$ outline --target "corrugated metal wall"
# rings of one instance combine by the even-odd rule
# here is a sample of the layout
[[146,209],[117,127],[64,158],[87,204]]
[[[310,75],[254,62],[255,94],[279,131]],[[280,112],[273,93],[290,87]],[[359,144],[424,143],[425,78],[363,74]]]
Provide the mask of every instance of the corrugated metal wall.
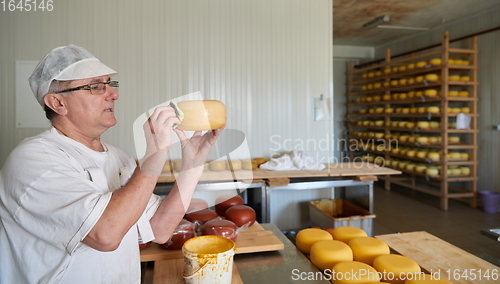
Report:
[[[500,146],[500,132],[493,127],[500,124],[500,114],[498,110],[500,106],[499,94],[500,90],[500,30],[478,36],[479,62],[478,80],[480,84],[478,88],[479,100],[478,108],[480,115],[478,120],[479,130],[478,140],[480,149],[478,158],[479,162],[478,171],[479,178],[478,189],[483,190],[499,191],[500,177],[498,170],[500,166],[500,155],[498,150]],[[444,31],[449,31],[451,40],[495,28],[500,26],[500,9],[490,10],[442,26],[421,34],[395,42],[380,46],[375,49],[375,58],[383,58],[386,49],[390,48],[393,55],[439,43],[442,41],[442,35]],[[466,48],[469,41],[465,41],[453,43],[452,47]]]
[[4,162],[9,152],[23,139],[43,131],[39,128],[23,129],[15,128],[14,66],[16,60],[39,60],[54,47],[71,43],[83,46],[119,73],[121,96],[117,104],[118,125],[107,131],[102,139],[123,148],[134,155],[132,125],[136,117],[149,108],[176,97],[200,90],[205,98],[222,100],[228,108],[228,128],[241,130],[246,133],[252,156],[269,156],[276,152],[289,151],[294,147],[302,149],[319,160],[332,156],[330,141],[334,121],[313,122],[313,98],[322,95],[333,96],[332,61],[332,0],[305,1],[301,0],[209,0],[151,0],[143,1],[93,0],[88,1],[54,1],[54,12],[0,12],[0,131],[1,135],[0,165]]

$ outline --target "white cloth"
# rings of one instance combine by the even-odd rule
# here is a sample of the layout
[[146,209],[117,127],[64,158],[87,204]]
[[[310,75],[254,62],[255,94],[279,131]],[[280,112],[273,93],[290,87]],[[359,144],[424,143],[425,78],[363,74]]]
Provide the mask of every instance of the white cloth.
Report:
[[140,258],[138,246],[138,239],[147,242],[154,238],[149,222],[160,202],[160,197],[152,195],[144,214],[135,226],[131,228],[122,241],[118,249],[112,252],[100,252],[80,243],[99,219],[110,199],[112,191],[119,188],[127,182],[136,165],[134,161],[125,151],[103,143],[106,152],[96,152],[77,142],[60,134],[53,128],[34,137],[26,139],[9,155],[0,174],[0,283],[140,283]]
[[267,162],[260,165],[259,167],[263,169],[279,171],[290,170],[321,170],[325,168],[325,165],[320,163],[316,163],[313,158],[306,155],[301,151],[295,150],[291,152],[286,153],[281,156],[271,159]]

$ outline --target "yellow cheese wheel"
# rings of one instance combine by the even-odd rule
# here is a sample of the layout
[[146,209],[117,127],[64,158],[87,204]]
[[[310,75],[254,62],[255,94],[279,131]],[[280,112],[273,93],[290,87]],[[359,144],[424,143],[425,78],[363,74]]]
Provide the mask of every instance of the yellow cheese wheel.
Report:
[[469,92],[467,91],[459,91],[458,94],[458,96],[463,97],[467,97],[469,96]]
[[407,69],[412,70],[410,69],[415,69],[415,63],[410,63],[407,65]]
[[418,83],[423,81],[424,80],[424,76],[418,75],[420,76],[416,76],[415,78],[415,82]]
[[390,74],[391,72],[391,68],[385,68],[383,72],[386,74]]
[[430,123],[427,121],[418,121],[417,123],[417,127],[424,129],[428,128],[430,127]]
[[172,160],[174,170],[178,172],[180,172],[182,168],[182,160],[180,159],[174,159],[176,160]]
[[378,83],[374,83],[373,86],[374,89],[377,89],[382,87],[382,83],[376,82]]
[[432,274],[416,274],[414,275],[414,279],[408,279],[403,283],[406,284],[453,284],[450,281],[439,277],[438,275]]
[[431,136],[429,138],[429,143],[436,143],[440,142],[440,138],[441,137]]
[[423,93],[424,95],[425,96],[436,96],[438,95],[438,91],[434,89],[426,89],[426,91],[425,89]]
[[395,66],[397,67],[392,67],[391,71],[392,69],[392,73],[397,73],[399,71],[399,67]]
[[332,230],[330,232],[334,240],[338,240],[347,243],[352,239],[356,237],[365,237],[368,235],[367,234],[363,229],[355,227],[347,226],[342,226],[344,227],[339,227]]
[[448,64],[452,65],[455,64],[455,60],[451,59],[448,59]]
[[450,90],[452,91],[448,91],[448,95],[451,96],[458,96],[459,94],[459,92],[457,91]]
[[470,168],[468,167],[460,167],[461,175],[466,175],[466,176],[470,175]]
[[335,240],[324,240],[316,242],[311,246],[310,253],[310,260],[318,269],[323,270],[332,270],[333,266],[340,262],[349,261],[353,261],[353,252],[349,246],[343,242]]
[[374,268],[367,264],[362,262],[356,261],[349,261],[345,262],[341,262],[333,266],[332,277],[331,283],[336,284],[358,284],[374,282],[380,282],[380,276]]
[[382,97],[383,100],[391,100],[391,98],[392,98],[390,94],[384,94]]
[[385,113],[394,113],[394,108],[386,108],[385,111]]
[[408,78],[407,83],[409,85],[410,85],[415,83],[415,78],[411,77],[413,78]]
[[440,122],[436,121],[430,121],[429,123],[429,127],[432,128],[439,128],[440,126]]
[[460,153],[460,159],[463,160],[469,160],[469,154],[467,153]]
[[390,83],[391,86],[398,86],[399,83],[398,80],[391,80]]
[[298,232],[296,236],[296,245],[299,250],[305,254],[309,254],[313,244],[319,241],[328,240],[333,240],[332,235],[328,231],[316,228],[307,228],[309,229],[304,229]]
[[382,76],[382,71],[375,71],[375,76],[377,77],[378,76]]
[[440,58],[434,58],[429,60],[429,64],[434,66],[441,65],[442,61]]
[[418,107],[417,110],[418,113],[426,113],[427,109],[427,107]]
[[190,101],[181,101],[177,103],[177,111],[180,111],[179,118],[182,122],[176,128],[182,130],[195,131],[217,129],[222,128],[226,123],[226,110],[225,106],[221,101],[215,100],[194,100]]
[[367,73],[364,73],[361,75],[363,79],[366,79],[367,77]]
[[429,138],[425,136],[420,136],[422,137],[417,137],[416,140],[416,142],[423,143],[427,143],[429,142]]
[[415,171],[418,173],[425,173],[427,169],[427,166],[425,165],[418,165],[415,167]]
[[452,160],[460,160],[461,158],[461,154],[458,152],[449,152],[448,154],[448,158]]
[[382,106],[381,108],[377,108],[375,109],[375,113],[384,113],[385,110]]
[[407,66],[399,66],[398,69],[399,72],[402,72],[407,70]]
[[470,81],[470,76],[461,76],[460,79],[460,81]]
[[267,162],[268,161],[267,159],[262,157],[257,157],[259,158],[254,158],[253,161],[255,161],[259,167],[262,164]]
[[167,160],[164,165],[162,169],[162,172],[171,172],[173,169],[173,165],[171,161],[169,160]]
[[209,161],[209,169],[213,171],[221,171],[226,169],[226,161],[219,160]]
[[440,111],[440,107],[436,106],[429,106],[431,107],[427,107],[427,112],[430,113],[439,113]]
[[427,62],[425,61],[420,61],[415,63],[415,67],[420,68],[422,68],[426,66],[427,64]]
[[455,59],[454,62],[454,64],[459,65],[463,65],[463,60],[461,59]]
[[432,160],[436,161],[440,159],[440,153],[438,152],[428,152],[427,154],[427,158],[431,159]]
[[399,80],[399,85],[406,85],[407,83],[407,79],[406,78],[402,78],[400,79]]
[[461,64],[464,65],[470,65],[470,62],[467,60],[462,60]]
[[399,121],[398,123],[398,127],[402,128],[406,127],[407,122],[405,121]]
[[460,141],[460,137],[456,136],[449,136],[448,139],[449,142],[452,143],[459,143]]
[[450,175],[452,175],[456,176],[461,175],[461,170],[458,168],[453,168],[455,169],[450,169]]
[[399,95],[399,99],[407,99],[408,97],[407,93],[400,93]]
[[387,244],[381,240],[371,237],[358,237],[350,240],[348,244],[352,251],[353,255],[353,260],[362,262],[372,266],[373,261],[377,256],[390,253],[390,250]]
[[425,80],[430,81],[435,81],[439,80],[439,76],[437,74],[429,73],[431,74],[427,74],[424,76]]
[[370,78],[374,77],[375,75],[375,73],[373,72],[368,72],[367,77]]
[[459,81],[460,79],[460,75],[449,75],[449,80],[452,81]]
[[373,96],[373,101],[380,101],[381,100],[381,96]]
[[462,107],[461,110],[462,113],[470,113],[471,111],[469,107]]
[[407,122],[405,126],[407,127],[405,128],[414,128],[415,127],[415,123],[413,122]]
[[242,168],[242,161],[240,160],[228,160],[225,165],[227,170],[241,170]]
[[245,159],[243,160],[242,161],[242,168],[246,170],[255,170],[257,167],[258,166],[256,162],[250,159]]
[[407,257],[401,255],[393,254],[388,254],[386,255],[381,255],[375,258],[373,262],[373,266],[378,272],[382,273],[382,280],[390,283],[399,284],[404,284],[405,281],[411,277],[407,274],[420,274],[421,270],[420,266],[413,260]]

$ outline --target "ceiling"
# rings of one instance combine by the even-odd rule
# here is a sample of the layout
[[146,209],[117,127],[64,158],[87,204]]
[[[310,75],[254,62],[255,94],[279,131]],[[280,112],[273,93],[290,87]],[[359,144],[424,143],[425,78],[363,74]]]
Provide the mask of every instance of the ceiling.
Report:
[[366,30],[362,26],[380,16],[386,15],[390,17],[390,21],[383,24],[389,26],[403,26],[407,27],[432,28],[484,11],[489,10],[495,7],[500,7],[500,0],[333,0],[333,28],[334,32],[333,43],[337,45],[364,46],[376,46],[418,33],[424,32],[422,31],[397,29],[377,28]]

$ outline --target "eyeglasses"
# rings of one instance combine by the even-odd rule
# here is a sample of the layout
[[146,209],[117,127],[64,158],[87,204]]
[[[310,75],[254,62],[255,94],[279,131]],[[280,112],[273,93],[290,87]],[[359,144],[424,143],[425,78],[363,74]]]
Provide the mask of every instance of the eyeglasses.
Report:
[[91,94],[96,95],[101,95],[105,93],[106,89],[106,85],[108,85],[111,87],[116,88],[120,85],[118,81],[109,81],[107,82],[100,82],[88,84],[73,88],[57,91],[53,93],[62,93],[80,90],[86,90],[90,91]]

